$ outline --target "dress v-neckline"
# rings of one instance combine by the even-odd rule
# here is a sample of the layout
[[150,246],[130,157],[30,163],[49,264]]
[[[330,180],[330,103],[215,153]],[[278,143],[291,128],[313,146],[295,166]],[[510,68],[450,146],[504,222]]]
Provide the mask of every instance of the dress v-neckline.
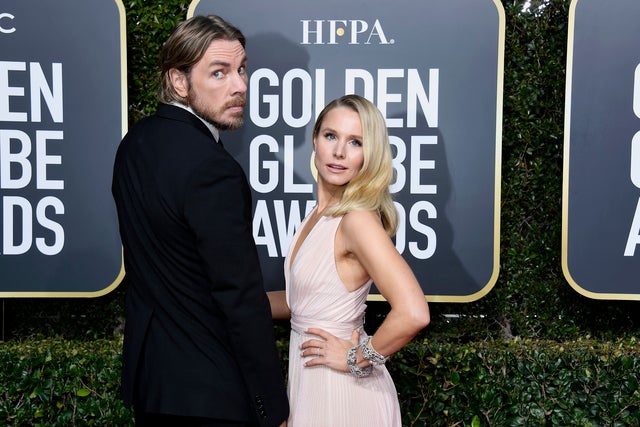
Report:
[[[303,246],[306,242],[309,237],[317,228],[321,221],[322,221],[328,217],[321,215],[306,233],[303,237],[302,233],[298,234],[292,243],[293,245],[289,262],[289,270],[293,269],[294,262],[297,258]],[[317,205],[310,213],[305,221],[301,225],[300,231],[303,231],[305,227],[309,225],[308,222],[318,209]]]

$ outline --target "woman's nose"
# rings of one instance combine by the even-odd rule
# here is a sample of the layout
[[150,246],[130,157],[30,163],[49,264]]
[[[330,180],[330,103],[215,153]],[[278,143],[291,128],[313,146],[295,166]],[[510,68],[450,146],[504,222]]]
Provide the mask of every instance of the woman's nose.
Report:
[[335,145],[334,152],[334,156],[338,158],[344,158],[345,152],[344,142],[339,142]]

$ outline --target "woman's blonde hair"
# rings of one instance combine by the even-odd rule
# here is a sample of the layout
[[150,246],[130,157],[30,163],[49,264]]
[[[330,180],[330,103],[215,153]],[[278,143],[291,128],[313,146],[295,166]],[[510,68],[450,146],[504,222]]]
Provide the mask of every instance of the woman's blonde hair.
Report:
[[324,214],[328,216],[340,216],[354,210],[366,210],[379,212],[383,227],[391,237],[395,234],[398,224],[398,214],[389,190],[393,177],[392,158],[387,129],[384,118],[376,106],[365,98],[358,95],[345,95],[329,103],[319,115],[314,126],[312,135],[314,142],[319,133],[324,119],[327,113],[337,107],[347,107],[359,114],[362,130],[364,162],[360,170],[352,180],[346,184],[343,195],[339,203],[327,209]]

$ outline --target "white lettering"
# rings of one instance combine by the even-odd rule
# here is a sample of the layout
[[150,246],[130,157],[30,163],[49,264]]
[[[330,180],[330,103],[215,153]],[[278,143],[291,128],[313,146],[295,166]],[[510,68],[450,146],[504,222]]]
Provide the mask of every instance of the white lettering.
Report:
[[403,140],[396,136],[389,136],[389,143],[396,148],[396,153],[392,160],[392,164],[395,172],[395,181],[390,185],[389,189],[392,194],[398,193],[400,191],[404,188],[406,181],[406,170],[403,163],[406,158],[406,146]]
[[[359,20],[351,20],[351,38],[349,44],[358,44],[358,35],[363,33],[367,31],[368,27],[367,21]],[[367,39],[367,44],[369,44]]]
[[[279,183],[279,169],[280,165],[278,160],[261,160],[260,151],[261,146],[266,145],[269,153],[278,153],[280,149],[277,141],[272,137],[268,135],[259,135],[254,138],[250,144],[249,177],[252,188],[261,193],[268,193],[276,189]],[[294,158],[295,151],[293,135],[284,135],[284,163],[283,167],[284,175],[284,193],[313,193],[313,184],[295,183]],[[267,180],[264,183],[260,181],[260,177],[266,175]]]
[[638,188],[640,188],[640,131],[634,135],[632,139],[631,148],[630,174],[630,178],[633,184]]
[[[265,200],[258,200],[256,206],[253,219],[253,234],[255,242],[257,246],[266,246],[269,258],[274,258],[278,256],[278,254],[275,242],[275,238],[271,224],[268,209]],[[261,228],[264,232],[264,234],[260,234]]]
[[[2,201],[2,229],[3,233],[2,246],[2,254],[7,255],[20,255],[29,251],[32,246],[34,232],[33,223],[33,209],[31,204],[26,198],[18,196],[3,196]],[[41,199],[36,206],[36,222],[46,230],[53,232],[52,244],[47,244],[46,239],[41,237],[35,239],[36,247],[42,254],[51,256],[60,253],[64,246],[65,237],[64,230],[60,224],[47,217],[47,208],[52,207],[56,215],[64,214],[64,205],[57,197],[48,196]]]
[[[377,69],[377,76],[375,80],[369,71],[362,69],[345,69],[345,93],[359,93],[366,98],[375,102],[378,108],[386,119],[386,123],[389,128],[402,128],[404,124],[403,118],[387,118],[387,103],[402,103],[402,93],[388,93],[388,84],[390,79],[405,78],[405,69]],[[429,69],[428,94],[426,92],[418,70],[408,68],[406,76],[406,125],[411,129],[417,127],[418,109],[419,106],[428,126],[434,128],[438,126],[439,91],[439,69]],[[356,90],[361,87],[362,91]]]
[[47,150],[48,140],[63,140],[63,131],[36,131],[36,165],[37,189],[51,189],[60,190],[64,189],[64,180],[53,180],[47,179],[47,165],[55,164],[60,165],[62,164],[62,157],[59,155],[48,155]]
[[36,122],[41,122],[41,108],[40,95],[45,102],[51,115],[53,121],[59,123],[63,123],[63,108],[62,67],[62,63],[52,63],[52,87],[48,85],[41,67],[39,63],[31,62],[30,67],[31,93],[31,109],[32,107],[31,121]]
[[[636,246],[640,244],[640,199],[639,197],[625,248],[624,256],[634,256],[635,252]],[[633,136],[631,144],[630,177],[631,181],[635,187],[640,188],[640,131]],[[640,119],[640,64],[635,68],[634,79],[633,109],[636,116]]]
[[253,226],[254,239],[257,246],[266,246],[269,258],[283,257],[286,256],[292,239],[303,218],[310,213],[316,203],[314,200],[307,200],[304,214],[300,210],[300,202],[292,199],[288,215],[285,211],[284,200],[273,200],[275,220],[278,233],[278,241],[281,251],[278,253],[275,237],[271,221],[271,217],[266,200],[258,200],[256,204],[256,209],[254,213]]
[[60,200],[55,197],[49,196],[43,198],[38,204],[36,208],[36,218],[39,224],[45,228],[53,232],[54,235],[53,244],[47,245],[45,238],[39,237],[35,239],[36,246],[42,254],[51,256],[60,253],[64,246],[65,237],[64,230],[60,224],[49,219],[46,215],[46,211],[48,207],[53,207],[55,214],[61,215],[64,214],[64,206]]
[[[0,22],[0,33],[8,34],[12,33],[16,31],[16,27],[3,27]],[[13,14],[7,13],[0,13],[0,21],[4,19],[8,19],[13,20],[14,18]]]
[[[263,68],[252,73],[250,80],[249,112],[251,121],[258,127],[266,128],[275,125],[280,117],[281,109],[284,122],[290,127],[302,128],[314,120],[325,105],[326,69],[316,69],[313,75],[302,69],[292,69],[285,73],[281,83],[275,71]],[[385,118],[388,128],[402,128],[405,124],[405,118],[399,117],[389,118],[387,112],[389,104],[395,103],[401,107],[406,96],[406,126],[410,128],[418,127],[418,117],[421,113],[428,126],[434,128],[438,126],[439,89],[439,69],[429,69],[428,91],[427,92],[417,69],[378,69],[375,78],[369,71],[362,69],[345,69],[344,82],[344,94],[358,93],[375,103]],[[401,79],[406,88],[399,92],[391,92],[389,88],[392,79]],[[294,109],[294,101],[298,103]]]
[[408,246],[411,254],[418,259],[428,259],[435,253],[437,244],[437,237],[435,231],[430,227],[424,224],[419,221],[419,214],[422,210],[427,213],[427,218],[432,219],[437,218],[437,212],[435,206],[431,203],[427,201],[421,201],[414,204],[411,208],[409,216],[409,221],[412,228],[425,236],[427,243],[425,249],[420,249],[417,242],[414,241],[410,242]]
[[[408,246],[410,254],[417,259],[428,259],[434,255],[437,247],[437,237],[433,228],[421,222],[420,221],[420,212],[427,212],[427,219],[437,219],[437,212],[435,206],[431,203],[427,201],[420,201],[411,206],[409,217],[409,223],[412,229],[417,232],[426,237],[426,248],[420,249],[418,242],[414,241],[409,242]],[[395,246],[399,253],[404,253],[407,239],[407,230],[406,211],[403,205],[397,202],[393,202],[399,214],[399,223],[397,232],[395,236]]]
[[423,160],[421,157],[421,147],[424,145],[433,145],[437,144],[437,136],[433,135],[428,135],[426,136],[411,136],[411,167],[410,192],[413,194],[437,194],[437,185],[433,185],[421,184],[420,174],[422,170],[435,170],[435,160]]
[[[19,130],[12,130],[0,129],[0,188],[7,189],[18,189],[26,187],[31,180],[32,170],[28,157],[31,152],[31,142],[29,136],[25,133]],[[18,151],[11,153],[11,140],[17,141],[20,147]],[[18,177],[12,178],[11,174],[12,164],[15,170],[19,168],[21,172]]]
[[312,184],[294,183],[294,141],[292,135],[285,135],[284,146],[285,153],[284,168],[284,193],[313,193],[313,188]]
[[[327,44],[333,45],[338,44],[336,40],[336,35],[340,36],[344,35],[347,24],[347,20],[329,20],[329,41]],[[339,26],[336,24],[342,24]],[[320,34],[321,36],[321,31]]]
[[624,256],[634,256],[635,254],[636,245],[640,245],[640,198],[639,198],[630,230],[624,253]]
[[[268,69],[260,69],[251,74],[250,89],[251,93],[249,109],[251,121],[257,126],[265,128],[272,126],[277,122],[280,112],[280,101],[282,105],[282,115],[284,120],[289,127],[299,128],[305,126],[315,118],[313,111],[315,106],[316,116],[324,106],[325,98],[324,94],[325,88],[325,69],[315,69],[315,90],[314,81],[309,73],[302,69],[294,69],[287,72],[283,77],[281,90],[283,94],[261,94],[261,81],[266,79],[269,87],[281,87],[277,74],[273,71]],[[293,99],[300,102],[300,117],[294,117]],[[294,96],[294,85],[298,81],[300,85],[300,95]],[[260,115],[266,113],[266,116]]]
[[[295,128],[299,128],[304,126],[312,120],[312,90],[313,82],[310,75],[305,70],[299,69],[292,69],[285,74],[283,78],[283,118],[288,125]],[[293,114],[293,85],[296,80],[300,81],[302,85],[301,91],[303,97],[295,97],[302,102],[300,117],[296,118]]]
[[[285,211],[283,200],[275,200],[274,203],[276,222],[281,252],[283,258],[288,252],[293,235],[300,225],[304,217],[301,214],[298,200],[292,200],[289,211],[288,216]],[[306,205],[310,205],[308,201]]]
[[388,84],[387,86],[388,79],[395,78],[404,78],[404,69],[380,69],[378,72],[378,78],[377,82],[378,86],[377,91],[378,92],[377,107],[386,119],[387,126],[391,128],[399,128],[403,127],[403,119],[399,118],[388,118],[387,109],[387,103],[402,103],[402,94],[394,94],[388,93]]
[[[27,134],[19,130],[0,129],[0,189],[17,189],[24,188],[32,181],[32,166],[29,157],[32,151],[32,145],[31,140]],[[36,131],[36,189],[51,189],[60,190],[64,189],[64,180],[48,179],[48,165],[62,165],[62,155],[49,155],[47,149],[50,140],[63,140],[63,131]],[[11,152],[12,141],[18,142],[13,147],[19,147],[17,151]],[[17,176],[12,177],[12,172],[20,171]]]
[[10,112],[10,96],[23,97],[25,92],[23,87],[13,87],[9,86],[9,71],[26,71],[26,63],[22,62],[0,61],[0,121],[27,122],[27,112]]
[[[263,68],[257,70],[251,74],[250,83],[250,93],[255,95],[250,97],[250,116],[251,120],[256,126],[266,128],[275,124],[279,115],[279,106],[278,95],[263,95],[261,98],[260,84],[261,80],[266,79],[270,87],[278,87],[279,81],[277,74],[269,69]],[[266,117],[262,117],[260,114],[261,101],[267,108],[268,113]]]
[[375,20],[373,27],[365,43],[366,44],[371,44],[371,40],[375,35],[378,39],[380,44],[388,44],[390,43],[387,39],[384,33],[381,25],[378,19]]
[[633,102],[633,110],[636,116],[640,119],[640,64],[638,64],[635,69],[634,76],[634,81]]
[[[272,137],[268,135],[258,135],[250,142],[250,156],[249,160],[250,168],[250,183],[253,189],[261,193],[268,193],[274,190],[278,184],[278,177],[279,165],[277,160],[265,160],[260,163],[260,146],[267,146],[269,152],[276,153],[279,149],[277,141]],[[264,183],[260,182],[260,173],[262,170],[266,171],[267,181]],[[257,165],[255,168],[253,165]]]
[[[312,44],[321,45],[326,44],[333,45],[338,44],[337,38],[344,36],[349,33],[348,43],[352,45],[356,45],[360,44],[360,38],[367,37],[363,44],[371,44],[374,39],[378,39],[378,44],[394,44],[394,39],[388,40],[382,28],[380,21],[377,18],[369,30],[370,26],[366,21],[358,19],[352,20],[301,20],[302,26],[302,38],[301,45]],[[328,29],[328,41],[325,43],[323,36],[324,29]],[[312,35],[315,35],[315,42],[310,41]],[[328,28],[323,28],[325,22],[328,23]]]
[[325,106],[325,69],[316,69],[315,74],[316,81],[315,100],[315,110],[314,121]]
[[[28,200],[22,197],[16,196],[5,196],[2,198],[3,204],[3,229],[3,255],[18,255],[26,253],[31,247],[33,234],[32,225],[32,207]],[[16,227],[14,225],[14,215],[18,209],[21,214],[21,220],[17,220],[22,226],[22,239],[19,243],[15,241],[14,231]]]
[[[345,93],[350,94],[361,93],[363,97],[373,101],[374,98],[374,80],[372,75],[367,70],[361,69],[345,69]],[[362,91],[356,91],[356,80],[362,81]]]
[[310,27],[311,20],[301,20],[303,27],[303,39],[301,44],[310,44],[309,39],[309,34],[316,34],[316,40],[314,44],[322,44],[322,26],[323,20],[315,20],[315,30],[311,30]]
[[399,203],[394,201],[394,204],[398,213],[398,228],[395,235],[395,247],[401,255],[404,252],[406,243],[406,212],[403,206]]
[[[45,102],[54,122],[59,123],[63,122],[63,112],[62,63],[52,63],[52,83],[50,87],[39,63],[33,62],[29,64],[31,115],[31,122],[42,122],[41,99]],[[28,122],[27,112],[16,112],[10,110],[10,97],[24,97],[26,88],[9,86],[9,71],[26,71],[26,63],[20,62],[0,61],[0,121]]]
[[439,69],[429,69],[429,96],[426,95],[423,84],[417,69],[408,69],[407,110],[407,126],[414,129],[417,125],[417,100],[419,102],[428,126],[434,128],[438,127],[439,80]]

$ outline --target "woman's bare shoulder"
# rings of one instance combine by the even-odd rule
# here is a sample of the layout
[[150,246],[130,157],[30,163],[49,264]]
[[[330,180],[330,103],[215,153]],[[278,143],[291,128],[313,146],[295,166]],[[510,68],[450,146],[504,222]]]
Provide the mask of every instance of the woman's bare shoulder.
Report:
[[374,211],[362,210],[353,210],[344,215],[341,225],[343,232],[348,235],[354,235],[363,236],[363,233],[368,234],[379,232],[385,233],[382,224],[381,219],[378,213]]

